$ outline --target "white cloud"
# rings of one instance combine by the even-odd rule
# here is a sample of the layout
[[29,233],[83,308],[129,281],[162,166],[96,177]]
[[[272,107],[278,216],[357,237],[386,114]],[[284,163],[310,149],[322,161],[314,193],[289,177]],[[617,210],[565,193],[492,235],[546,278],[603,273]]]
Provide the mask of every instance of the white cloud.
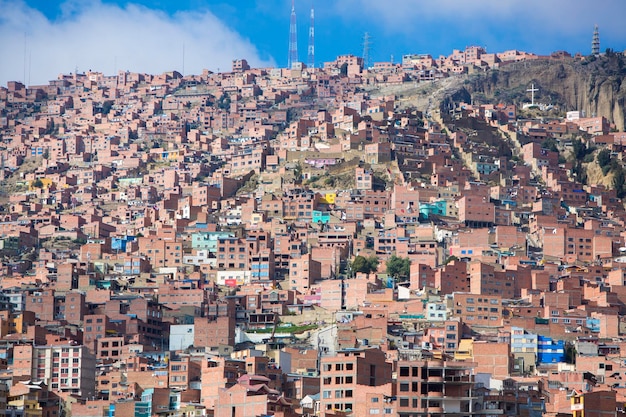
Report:
[[[540,31],[544,33],[557,33],[571,35],[582,32],[591,34],[594,24],[600,24],[601,32],[617,38],[626,36],[626,27],[623,23],[623,18],[626,13],[626,2],[622,0],[522,0],[438,0],[434,1],[416,0],[395,0],[391,2],[376,0],[343,0],[335,3],[334,8],[337,13],[347,18],[359,19],[365,17],[383,25],[386,29],[408,34],[419,28],[421,22],[441,21],[447,23],[456,23],[455,27],[441,27],[441,36],[445,36],[447,31],[452,30],[457,33],[462,32],[467,25],[473,26],[487,23],[505,26],[509,24],[529,31]],[[483,31],[489,30],[489,26],[483,26]]]
[[83,2],[69,2],[64,5],[61,17],[51,21],[38,11],[20,2],[0,0],[0,41],[3,58],[0,62],[0,86],[11,80],[25,81],[31,85],[43,84],[63,73],[91,70],[112,74],[117,70],[158,74],[166,71],[177,70],[182,72],[184,54],[184,73],[189,74],[200,74],[204,68],[212,70],[229,70],[232,59],[245,58],[254,66],[273,66],[272,58],[262,59],[253,44],[236,33],[209,11],[195,12],[179,12],[171,16],[162,12],[135,5],[123,7],[103,4],[97,1]]

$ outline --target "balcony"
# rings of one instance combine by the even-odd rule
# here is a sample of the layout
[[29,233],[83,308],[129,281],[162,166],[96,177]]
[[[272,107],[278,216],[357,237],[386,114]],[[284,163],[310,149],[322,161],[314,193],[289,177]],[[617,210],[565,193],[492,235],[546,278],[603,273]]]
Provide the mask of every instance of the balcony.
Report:
[[470,376],[449,376],[445,377],[445,382],[448,383],[472,383]]
[[443,407],[440,406],[436,407],[431,406],[427,408],[427,412],[430,413],[442,413],[444,412]]

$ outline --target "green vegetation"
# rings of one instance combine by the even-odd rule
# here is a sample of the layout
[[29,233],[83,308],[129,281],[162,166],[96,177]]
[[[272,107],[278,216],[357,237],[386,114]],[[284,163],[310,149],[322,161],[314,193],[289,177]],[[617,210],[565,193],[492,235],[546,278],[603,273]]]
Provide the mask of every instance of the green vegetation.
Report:
[[444,265],[446,265],[451,262],[460,260],[459,259],[459,258],[454,255],[451,255],[446,258],[444,262]]
[[587,156],[592,154],[596,148],[587,146],[581,139],[575,138],[572,142],[572,155],[573,159],[579,161],[584,160]]
[[626,171],[623,166],[619,166],[615,171],[613,179],[613,186],[616,192],[618,198],[624,198],[626,195]]
[[367,257],[357,255],[350,264],[350,268],[353,275],[358,272],[369,274],[377,271],[379,263],[378,257],[374,255]]
[[550,151],[559,152],[558,146],[558,142],[552,137],[547,137],[542,143],[542,148],[550,150]]
[[301,184],[302,182],[303,169],[301,163],[298,161],[293,171],[294,179],[295,184]]
[[388,275],[393,277],[401,282],[408,280],[410,273],[410,259],[406,258],[399,257],[393,254],[386,262],[386,271]]
[[611,167],[611,154],[609,148],[604,148],[606,149],[603,149],[598,153],[596,158],[598,163],[601,168],[604,175],[606,175],[610,169]]
[[223,109],[221,110],[226,110],[230,109],[231,101],[229,94],[225,91],[224,93],[219,99],[217,102],[218,108]]
[[102,111],[101,111],[103,115],[108,115],[108,114],[113,106],[114,105],[114,101],[112,100],[106,100],[102,105]]

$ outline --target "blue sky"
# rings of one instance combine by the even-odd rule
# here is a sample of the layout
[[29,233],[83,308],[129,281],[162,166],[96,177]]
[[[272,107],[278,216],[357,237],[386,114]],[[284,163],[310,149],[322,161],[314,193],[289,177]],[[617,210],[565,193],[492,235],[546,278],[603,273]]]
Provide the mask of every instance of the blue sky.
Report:
[[[10,80],[20,80],[30,84],[45,83],[59,74],[91,69],[111,74],[120,69],[157,73],[174,69],[188,73],[200,73],[203,68],[227,70],[233,58],[247,58],[253,65],[286,66],[291,0],[159,0],[155,1],[139,0],[71,0],[60,2],[49,0],[0,0],[0,48],[14,58],[0,61],[0,85]],[[399,60],[406,53],[429,53],[436,57],[470,45],[483,45],[490,52],[517,49],[543,54],[558,50],[588,53],[594,24],[599,24],[602,50],[608,47],[621,51],[626,50],[626,26],[621,22],[626,15],[626,0],[439,0],[314,0],[316,16],[316,62],[320,63],[348,53],[361,55],[363,34],[368,31],[372,40],[370,55],[372,61]],[[298,23],[298,45],[300,60],[306,63],[310,0],[296,0]]]

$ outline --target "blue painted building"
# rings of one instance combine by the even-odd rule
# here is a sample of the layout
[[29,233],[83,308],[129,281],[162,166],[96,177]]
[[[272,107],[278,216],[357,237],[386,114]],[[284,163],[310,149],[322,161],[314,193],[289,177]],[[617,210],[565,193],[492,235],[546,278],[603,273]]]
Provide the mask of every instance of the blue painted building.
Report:
[[544,364],[565,362],[565,343],[561,340],[556,341],[549,337],[538,335],[537,338],[537,362],[540,364]]
[[586,321],[586,327],[592,332],[596,333],[600,332],[600,319],[596,318],[587,318]]
[[217,243],[219,239],[228,238],[234,238],[235,234],[231,232],[215,231],[217,232],[198,232],[192,234],[192,248],[198,250],[207,250],[210,252],[217,252]]
[[425,203],[419,203],[419,210],[420,214],[423,218],[428,219],[430,215],[434,215],[447,216],[447,200],[440,200],[435,202]]
[[482,175],[490,175],[490,174],[499,170],[499,166],[496,164],[492,162],[480,162],[476,163],[476,170]]
[[111,249],[114,251],[119,251],[126,252],[127,248],[127,244],[131,242],[136,240],[136,236],[126,236],[122,237],[112,237],[111,240]]
[[511,351],[514,353],[537,353],[538,347],[538,335],[530,333],[519,327],[511,327]]
[[317,224],[328,224],[330,221],[330,213],[317,210],[313,210],[312,213],[312,223]]

